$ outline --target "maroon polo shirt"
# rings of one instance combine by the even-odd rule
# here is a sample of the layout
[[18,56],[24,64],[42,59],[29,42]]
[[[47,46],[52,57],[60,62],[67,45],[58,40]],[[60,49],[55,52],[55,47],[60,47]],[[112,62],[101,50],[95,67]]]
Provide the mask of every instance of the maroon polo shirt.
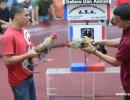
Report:
[[130,27],[128,27],[128,28],[123,30],[123,32],[120,43],[118,49],[118,50],[115,56],[116,59],[123,62],[121,65],[121,70],[120,75],[122,84],[125,91],[126,92],[130,93]]

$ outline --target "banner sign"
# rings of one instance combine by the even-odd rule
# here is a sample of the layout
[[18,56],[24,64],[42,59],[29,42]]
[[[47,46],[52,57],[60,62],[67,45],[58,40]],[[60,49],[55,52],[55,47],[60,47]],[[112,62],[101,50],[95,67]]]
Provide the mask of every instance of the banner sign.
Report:
[[103,20],[110,19],[110,4],[72,4],[68,5],[64,5],[64,20]]
[[78,25],[80,26],[76,25],[74,26],[70,26],[70,41],[72,41],[72,39],[77,39],[83,36],[87,36],[95,40],[101,40],[105,38],[104,30],[104,26],[102,25]]
[[64,4],[101,4],[104,3],[102,4],[107,3],[111,3],[111,0],[64,0]]

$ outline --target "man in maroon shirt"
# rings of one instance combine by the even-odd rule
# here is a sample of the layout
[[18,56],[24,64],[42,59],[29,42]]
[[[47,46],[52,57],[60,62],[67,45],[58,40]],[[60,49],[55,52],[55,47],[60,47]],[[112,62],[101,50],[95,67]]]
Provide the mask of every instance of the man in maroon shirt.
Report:
[[115,58],[105,55],[98,51],[92,46],[90,42],[88,42],[89,46],[87,48],[83,48],[82,50],[88,52],[88,53],[92,53],[99,57],[108,63],[116,67],[121,66],[121,73],[120,71],[121,80],[123,87],[123,88],[127,95],[126,94],[124,100],[130,100],[130,5],[126,3],[124,3],[120,5],[116,7],[117,8],[113,11],[114,17],[114,22],[119,28],[123,28],[123,33],[121,38],[110,40],[103,40],[95,41],[94,44],[98,44],[107,46],[114,47],[118,48],[118,50],[115,56]]

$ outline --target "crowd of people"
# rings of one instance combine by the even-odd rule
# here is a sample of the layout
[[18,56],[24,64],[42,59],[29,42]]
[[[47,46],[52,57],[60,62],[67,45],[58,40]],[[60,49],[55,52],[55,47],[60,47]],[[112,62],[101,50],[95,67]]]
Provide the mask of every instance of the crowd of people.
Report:
[[[64,19],[64,13],[63,0],[25,0],[21,2],[21,3],[25,5],[29,8],[30,14],[30,21],[32,25],[39,25],[39,22],[44,21],[48,21],[49,19],[54,20],[59,20]],[[11,24],[11,20],[9,14],[10,14],[10,10],[13,5],[18,3],[18,1],[16,0],[0,0],[0,32],[4,33],[7,28],[9,28],[9,27]]]
[[[39,22],[51,20],[59,20],[64,19],[64,13],[63,0],[24,0],[20,3],[27,5],[30,11],[30,17],[31,17],[30,21],[32,25],[39,25]],[[11,8],[14,4],[18,3],[18,1],[16,0],[0,0],[0,32],[3,33],[4,33],[7,28],[11,25],[11,19],[9,17],[9,12]],[[114,9],[119,5],[122,3],[129,3],[129,0],[116,0],[114,4],[115,5]],[[113,23],[114,19],[112,17],[111,22],[114,26],[115,24]],[[109,25],[109,20],[107,20],[107,25]]]

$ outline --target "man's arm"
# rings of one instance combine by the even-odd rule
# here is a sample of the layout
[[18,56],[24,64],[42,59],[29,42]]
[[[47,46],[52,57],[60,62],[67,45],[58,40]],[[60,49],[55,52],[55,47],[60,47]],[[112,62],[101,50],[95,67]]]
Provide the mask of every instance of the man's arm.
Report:
[[0,20],[0,23],[7,24],[9,23],[3,20]]
[[97,56],[108,63],[116,67],[120,66],[123,62],[119,61],[116,59],[107,55],[105,55],[100,52],[96,50],[95,55]]
[[34,0],[31,0],[31,3],[32,7],[31,11],[32,23],[35,23],[35,16],[34,13],[35,15],[34,11],[35,13],[34,8],[35,10],[34,2],[35,4]]
[[59,20],[60,19],[56,17],[55,12],[54,4],[51,4],[50,7],[52,14],[55,20]]
[[34,9],[32,9],[31,12],[32,22],[35,22],[34,11]]
[[9,20],[9,25],[11,26],[12,21],[10,17]]
[[[96,50],[96,52],[94,47],[94,45],[93,47],[89,41],[87,41],[89,45],[87,48],[82,48],[82,50],[88,53],[93,53],[97,56],[99,57],[108,63],[116,67],[121,65],[123,62],[122,61],[118,61],[118,60],[112,57],[105,55],[100,52]],[[95,51],[95,52],[94,52],[94,51]]]
[[38,18],[39,12],[38,14],[39,8],[39,6],[35,6],[35,13],[36,23],[40,24],[39,23]]
[[6,66],[13,65],[21,62],[25,60],[26,59],[31,58],[38,57],[38,54],[40,53],[36,53],[34,50],[34,48],[32,48],[28,53],[21,55],[17,56],[9,55],[3,55],[3,59]]
[[3,20],[0,20],[0,23],[3,23],[3,25],[1,25],[1,29],[4,29],[5,30],[9,28],[11,24]]
[[106,40],[99,40],[94,42],[94,44],[98,44],[102,45],[107,46],[118,48],[118,47],[120,43],[121,38],[116,38],[118,39]]

